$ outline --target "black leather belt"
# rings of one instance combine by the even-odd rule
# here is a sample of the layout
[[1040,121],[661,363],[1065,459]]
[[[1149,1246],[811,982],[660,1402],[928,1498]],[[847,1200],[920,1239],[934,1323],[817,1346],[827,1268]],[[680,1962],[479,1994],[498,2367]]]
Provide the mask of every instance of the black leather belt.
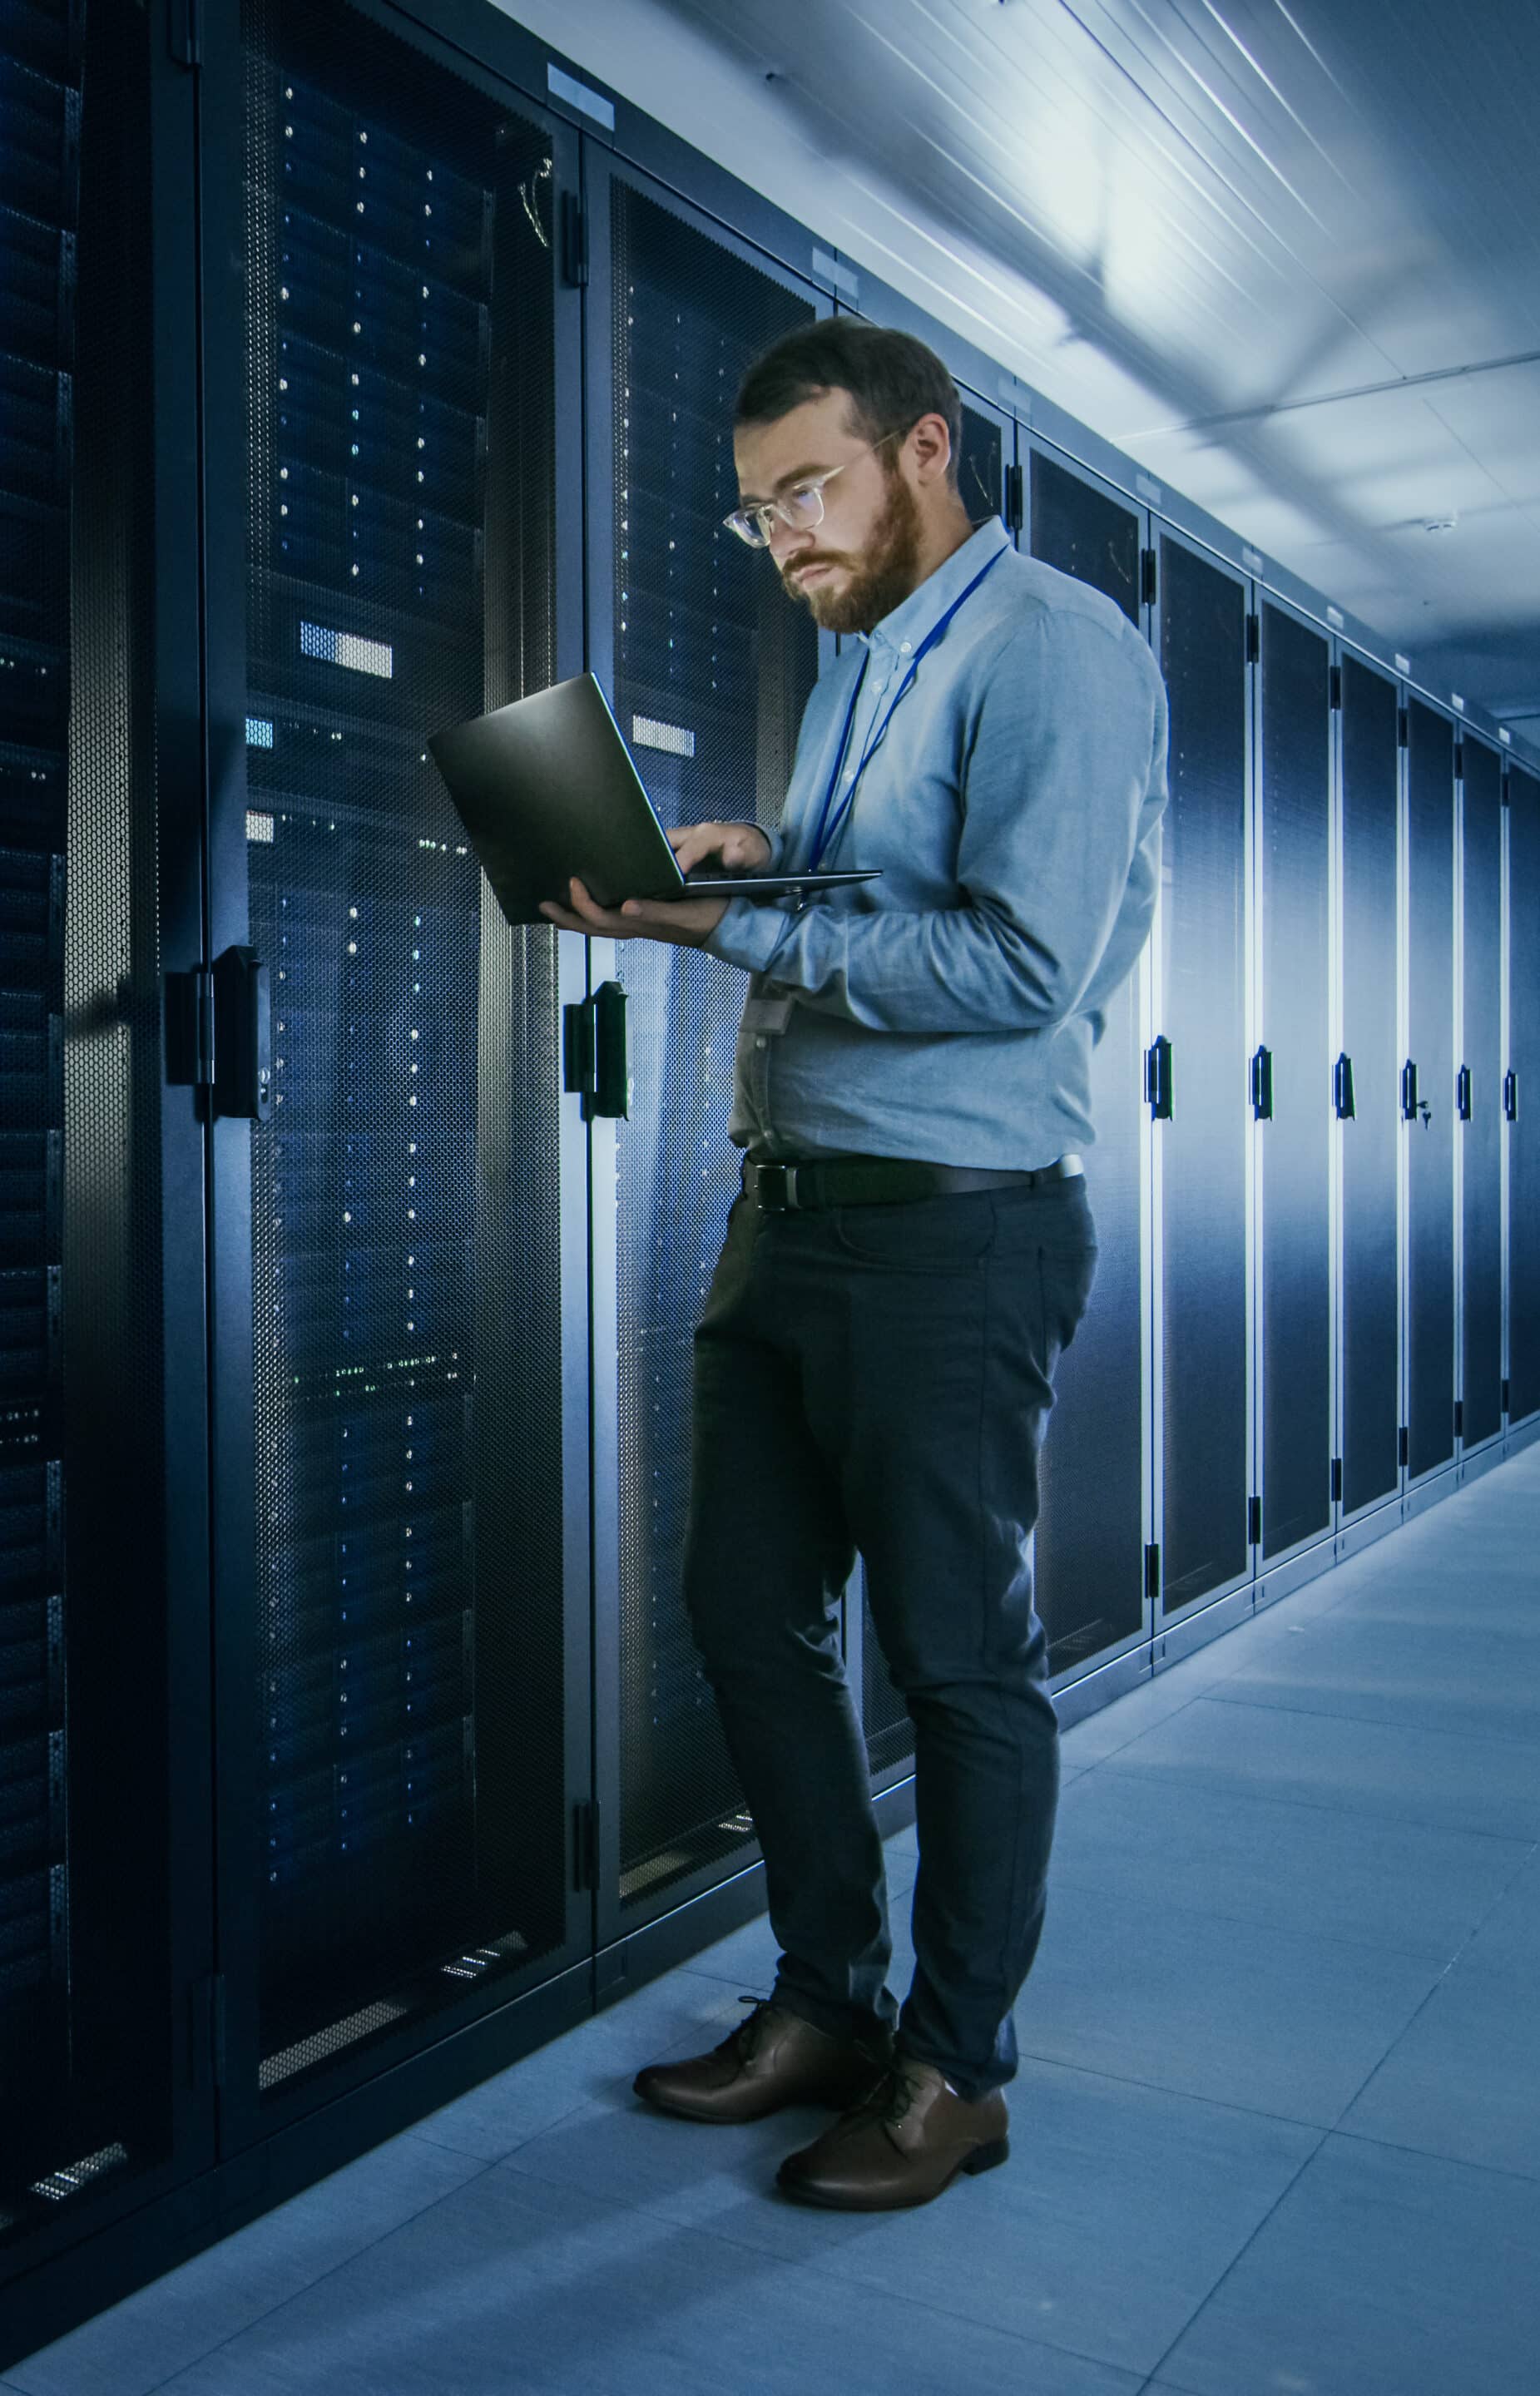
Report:
[[759,1163],[746,1156],[742,1168],[743,1191],[762,1212],[813,1211],[837,1206],[896,1203],[1002,1188],[1030,1189],[1083,1174],[1081,1157],[1069,1152],[1043,1168],[1025,1170],[960,1168],[905,1159],[856,1157],[803,1163]]

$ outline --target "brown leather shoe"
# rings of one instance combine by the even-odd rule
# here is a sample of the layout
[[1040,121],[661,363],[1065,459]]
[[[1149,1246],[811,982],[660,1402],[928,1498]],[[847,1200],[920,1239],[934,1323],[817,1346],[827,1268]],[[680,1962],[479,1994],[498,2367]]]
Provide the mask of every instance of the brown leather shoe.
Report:
[[633,2083],[635,2093],[651,2104],[683,2118],[708,2123],[742,2123],[758,2120],[786,2106],[823,2103],[844,2110],[860,2103],[883,2078],[891,2065],[891,2039],[886,2033],[870,2048],[856,2041],[841,2041],[774,2003],[761,2003],[727,2039],[704,2057],[644,2068]]
[[903,2055],[873,2095],[807,2148],[787,2158],[777,2180],[783,2192],[803,2202],[849,2210],[883,2210],[914,2206],[933,2201],[961,2174],[978,2174],[1005,2162],[1009,2152],[1007,2107],[998,2090],[973,2103],[958,2096],[938,2069]]

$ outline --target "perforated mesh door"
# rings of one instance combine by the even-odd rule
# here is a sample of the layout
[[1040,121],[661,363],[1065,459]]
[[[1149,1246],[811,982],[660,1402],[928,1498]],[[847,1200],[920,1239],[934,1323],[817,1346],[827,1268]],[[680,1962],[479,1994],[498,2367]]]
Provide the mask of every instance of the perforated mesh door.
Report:
[[[628,184],[616,182],[613,204],[616,552],[615,706],[664,822],[741,818],[774,823],[785,794],[801,712],[817,668],[814,627],[784,596],[773,566],[724,530],[721,519],[737,502],[730,425],[737,385],[754,356],[814,315],[809,303]],[[693,1327],[722,1243],[738,1161],[726,1137],[736,1031],[746,986],[742,973],[705,956],[637,942],[625,952],[635,1089],[630,1122],[617,1126],[617,1307],[621,1486],[620,1898],[631,1907],[649,1905],[672,1883],[732,1854],[751,1833],[682,1604],[680,1579],[687,1488]]]
[[1269,1556],[1329,1527],[1332,1439],[1329,1138],[1331,1081],[1328,1047],[1330,855],[1330,659],[1325,639],[1270,605],[1262,610],[1262,901],[1264,1038],[1273,1058],[1273,1114],[1261,1135],[1263,1548]]
[[1510,1422],[1517,1422],[1540,1410],[1540,778],[1514,767],[1509,774],[1509,938],[1508,953],[1509,1061],[1514,1118],[1508,1128],[1508,1339]]
[[[1137,974],[1114,994],[1092,1061],[1091,1105],[1096,1138],[1087,1160],[1088,1187],[1099,1241],[1095,1285],[1089,1311],[1055,1376],[1055,1402],[1041,1462],[1042,1511],[1035,1540],[1037,1605],[1049,1633],[1051,1671],[1061,1673],[1139,1631],[1143,1624],[1142,1255],[1140,1151],[1145,1134]],[[1032,556],[1100,590],[1138,622],[1140,525],[1136,514],[1036,451],[1031,458],[1030,545]]]
[[1172,540],[1161,544],[1161,656],[1171,704],[1171,799],[1164,828],[1165,897],[1158,1029],[1173,1043],[1173,1118],[1161,1125],[1163,1331],[1163,1592],[1168,1611],[1243,1573],[1247,1564],[1247,1385],[1245,935],[1246,688],[1243,592],[1236,580]]
[[560,1944],[564,1930],[556,1008],[551,933],[507,929],[424,748],[427,734],[551,680],[552,473],[549,166],[540,131],[346,10],[248,5],[249,823],[252,939],[272,968],[275,1111],[253,1140],[259,1653],[262,1713],[261,2084],[265,2090]]
[[1418,1076],[1418,1119],[1409,1125],[1407,1357],[1409,1469],[1414,1477],[1453,1458],[1454,1383],[1454,735],[1451,721],[1414,699],[1408,709],[1409,1050]]
[[1399,1477],[1398,1079],[1397,1009],[1398,711],[1396,686],[1349,655],[1342,666],[1343,1051],[1353,1067],[1355,1111],[1342,1128],[1343,1502],[1349,1513],[1395,1491]]
[[1502,1320],[1501,1144],[1501,764],[1497,753],[1467,735],[1462,742],[1464,761],[1463,851],[1463,1062],[1469,1073],[1469,1115],[1460,1127],[1462,1171],[1462,1434],[1467,1446],[1494,1436],[1501,1428]]
[[144,45],[130,13],[39,3],[0,10],[0,2241],[57,2218],[74,2199],[161,2159],[169,2143],[165,1558],[162,1498],[156,844],[147,267],[144,258]]

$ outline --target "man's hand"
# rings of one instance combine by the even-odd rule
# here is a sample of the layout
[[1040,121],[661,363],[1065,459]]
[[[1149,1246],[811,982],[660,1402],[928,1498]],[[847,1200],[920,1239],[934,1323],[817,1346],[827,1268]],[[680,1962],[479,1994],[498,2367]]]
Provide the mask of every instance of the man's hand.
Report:
[[[619,911],[598,908],[580,881],[569,884],[569,907],[564,909],[553,901],[541,901],[541,912],[561,928],[617,939],[645,938],[683,946],[700,947],[721,920],[729,901],[721,898],[660,901],[627,900]],[[753,824],[709,822],[670,830],[667,835],[683,873],[713,858],[727,871],[751,871],[767,865],[772,850],[766,836]]]
[[767,836],[753,824],[712,821],[670,830],[667,835],[683,873],[709,859],[717,859],[725,871],[761,871],[768,864],[772,851]]
[[560,927],[592,937],[624,940],[642,938],[686,947],[700,947],[725,912],[728,900],[719,898],[677,901],[626,901],[619,911],[603,909],[594,902],[582,883],[575,879],[569,885],[570,907],[565,910],[552,901],[540,901],[540,912]]

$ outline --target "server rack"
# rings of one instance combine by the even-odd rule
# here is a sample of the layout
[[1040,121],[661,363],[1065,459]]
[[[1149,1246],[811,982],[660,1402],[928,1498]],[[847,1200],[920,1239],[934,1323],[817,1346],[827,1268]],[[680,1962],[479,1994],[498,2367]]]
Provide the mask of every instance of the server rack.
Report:
[[1341,966],[1341,1046],[1334,1063],[1334,1108],[1338,1125],[1341,1218],[1340,1285],[1341,1394],[1336,1452],[1341,1457],[1341,1517],[1346,1522],[1384,1504],[1399,1493],[1402,1317],[1399,1236],[1400,1059],[1398,1039],[1400,838],[1397,686],[1355,652],[1344,648],[1340,661]]
[[1241,1585],[1252,1576],[1254,1536],[1253,1219],[1250,1062],[1255,1044],[1248,958],[1252,952],[1251,775],[1247,582],[1217,559],[1164,527],[1157,539],[1156,642],[1171,707],[1171,766],[1161,897],[1153,936],[1155,987],[1151,1103],[1157,1125],[1153,1182],[1154,1254],[1155,1516],[1163,1621]]
[[578,1962],[591,1945],[591,1908],[578,1868],[589,1787],[582,1125],[576,1098],[563,1095],[563,1011],[581,992],[552,930],[507,925],[427,754],[431,731],[541,686],[578,663],[557,593],[558,527],[576,493],[579,457],[555,400],[563,329],[558,187],[576,183],[574,150],[537,111],[375,14],[252,0],[205,57],[205,108],[244,138],[206,158],[213,716],[220,763],[211,794],[212,947],[253,950],[271,978],[271,1115],[215,1125],[213,1176],[221,1890],[229,2058],[222,2123],[227,2149],[267,2137]]
[[[1050,1667],[1059,1686],[1148,1637],[1152,1612],[1146,1557],[1152,1558],[1147,1392],[1149,1373],[1148,1270],[1149,1134],[1144,1085],[1149,999],[1148,958],[1113,999],[1092,1061],[1092,1101],[1097,1138],[1086,1163],[1099,1251],[1091,1308],[1056,1373],[1054,1415],[1039,1468],[1043,1502],[1036,1537],[1036,1600],[1049,1634]],[[1029,446],[1025,475],[1026,542],[1034,557],[1102,591],[1142,630],[1147,610],[1148,536],[1147,513],[1058,453],[1035,441]]]
[[1453,1462],[1455,1432],[1454,1109],[1455,887],[1454,740],[1452,719],[1413,696],[1404,712],[1406,771],[1407,1011],[1401,1103],[1407,1217],[1405,1460],[1410,1483]]
[[1251,1059],[1251,1111],[1255,1124],[1260,1388],[1258,1393],[1259,1566],[1328,1535],[1333,1525],[1334,1413],[1331,1218],[1331,909],[1333,898],[1331,662],[1329,637],[1292,610],[1266,600],[1252,621],[1259,662],[1257,702],[1257,922],[1259,1036]]
[[[68,2292],[75,2249],[187,2179],[210,2156],[215,2119],[206,2073],[192,2085],[190,1994],[206,1983],[212,1938],[206,1817],[206,1590],[199,1577],[207,1524],[201,1135],[191,1090],[165,1090],[159,978],[197,956],[198,622],[188,498],[175,467],[191,437],[196,367],[182,313],[194,287],[192,249],[172,214],[191,157],[191,100],[134,13],[47,1],[0,16],[0,2282],[12,2351],[46,2335]],[[155,366],[170,370],[165,407],[148,404]]]
[[[593,975],[624,988],[634,1087],[628,1118],[592,1124],[600,1850],[599,1944],[607,1947],[740,1872],[755,1859],[752,1830],[685,1617],[681,1588],[694,1324],[724,1239],[737,1163],[726,1133],[742,975],[705,954],[644,943],[594,943]],[[829,312],[817,291],[648,179],[592,153],[586,163],[589,658],[639,756],[653,801],[667,822],[740,818],[774,829],[788,783],[800,716],[818,668],[818,634],[784,596],[770,562],[745,548],[721,521],[737,502],[731,409],[744,369],[775,339]]]
[[1508,1271],[1507,1412],[1512,1425],[1540,1413],[1540,775],[1514,765],[1508,771],[1507,971],[1508,1042],[1504,1086],[1507,1180]]
[[1493,1440],[1502,1430],[1502,1335],[1503,1271],[1501,1189],[1502,1047],[1501,968],[1502,873],[1502,767],[1499,753],[1466,731],[1455,752],[1462,772],[1461,844],[1461,1040],[1454,1104],[1460,1178],[1460,1392],[1456,1426],[1464,1453]]

